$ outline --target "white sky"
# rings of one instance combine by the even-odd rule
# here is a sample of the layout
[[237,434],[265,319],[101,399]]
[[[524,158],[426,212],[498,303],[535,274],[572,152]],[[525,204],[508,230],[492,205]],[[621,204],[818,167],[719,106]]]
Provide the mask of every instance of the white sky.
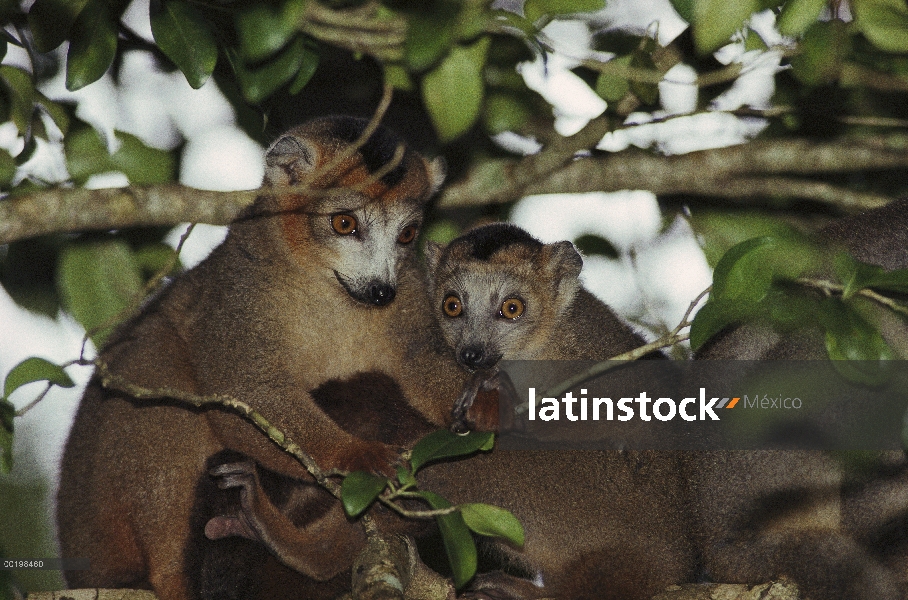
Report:
[[[586,286],[626,317],[655,326],[674,326],[692,298],[708,285],[712,276],[688,223],[678,218],[666,231],[654,196],[645,190],[527,198],[515,206],[511,219],[545,241],[572,239],[589,233],[609,239],[622,253],[618,260],[588,257],[582,277]],[[113,146],[113,128],[133,133],[153,146],[169,149],[186,140],[179,178],[186,185],[219,190],[255,188],[262,179],[262,149],[235,126],[233,110],[212,82],[197,91],[190,88],[181,75],[156,72],[148,55],[135,51],[126,56],[119,86],[109,76],[73,94],[65,90],[62,74],[41,88],[50,98],[78,101],[78,116],[102,131]],[[540,59],[519,67],[529,86],[543,95],[553,106],[559,132],[568,136],[604,110],[606,104],[569,70],[587,53],[588,29],[586,22],[554,23],[545,30],[562,53],[548,58],[545,70]],[[682,117],[620,131],[605,137],[599,148],[616,152],[631,145],[657,148],[668,154],[744,142],[764,127],[760,121],[738,119],[727,114]],[[78,356],[81,328],[64,314],[55,319],[30,314],[14,305],[0,287],[0,375],[28,356],[36,355],[62,362]],[[38,408],[16,421],[15,455],[33,457],[14,476],[55,480],[61,449],[81,391],[56,389]],[[746,103],[756,106],[766,105],[772,92],[772,77],[778,69],[778,54],[743,53],[741,44],[721,50],[723,60],[741,62],[749,73],[715,103],[726,110]],[[666,0],[646,2],[623,0],[608,3],[598,20],[656,31],[664,44],[685,27]],[[645,123],[653,118],[688,113],[696,107],[697,90],[691,83],[695,75],[689,67],[679,66],[660,84],[664,107],[654,115],[633,115],[634,123]],[[42,145],[37,156],[24,167],[52,182],[67,178],[58,147]],[[184,263],[193,265],[223,238],[225,228],[198,226],[183,252]],[[128,12],[133,29],[148,37],[147,1]],[[127,184],[122,174],[109,174],[92,179],[95,187]],[[14,148],[18,142],[10,125],[0,125],[0,147]],[[35,385],[19,390],[11,399],[19,407],[35,395]],[[757,26],[772,36],[771,14],[758,17]],[[4,62],[23,65],[24,57],[13,49]],[[88,378],[86,370],[71,369],[71,374],[82,386]],[[168,239],[174,244],[184,228],[178,228]]]

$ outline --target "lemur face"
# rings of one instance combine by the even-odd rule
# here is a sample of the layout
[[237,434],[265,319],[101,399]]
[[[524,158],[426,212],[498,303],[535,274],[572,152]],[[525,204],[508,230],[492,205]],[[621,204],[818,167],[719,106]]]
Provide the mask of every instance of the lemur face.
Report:
[[468,370],[492,368],[500,359],[516,360],[536,358],[550,342],[554,323],[570,304],[577,290],[581,258],[568,241],[545,246],[515,226],[496,224],[475,230],[456,240],[443,250],[435,245],[428,248],[433,300],[437,319],[446,340],[453,350],[459,363]]
[[267,154],[266,184],[276,189],[277,210],[281,213],[282,236],[295,260],[306,269],[317,268],[323,276],[331,279],[356,302],[373,306],[385,306],[395,298],[398,275],[403,267],[415,254],[414,242],[421,224],[425,203],[438,188],[444,176],[443,163],[429,161],[403,145],[402,141],[381,127],[364,143],[355,147],[367,124],[366,120],[336,117],[316,121],[289,132],[276,141]]

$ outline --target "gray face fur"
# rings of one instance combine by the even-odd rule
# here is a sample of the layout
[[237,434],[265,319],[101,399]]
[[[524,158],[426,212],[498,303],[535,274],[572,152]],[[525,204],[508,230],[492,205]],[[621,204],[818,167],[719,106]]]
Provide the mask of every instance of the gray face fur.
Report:
[[[490,368],[502,359],[531,359],[540,356],[552,341],[551,337],[556,324],[571,304],[579,288],[578,277],[583,260],[569,242],[545,245],[531,239],[525,240],[509,226],[493,225],[478,234],[471,232],[442,249],[434,244],[427,247],[434,310],[446,341],[454,350],[458,362],[469,370]],[[480,244],[487,241],[490,233],[504,243],[489,253],[487,247],[477,251],[477,236]]]

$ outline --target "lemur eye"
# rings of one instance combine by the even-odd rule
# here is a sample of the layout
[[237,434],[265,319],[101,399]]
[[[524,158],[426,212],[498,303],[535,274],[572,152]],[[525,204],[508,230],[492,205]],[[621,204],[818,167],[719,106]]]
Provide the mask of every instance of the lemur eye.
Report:
[[461,315],[463,308],[461,301],[456,295],[448,295],[443,302],[443,310],[446,315],[450,317],[457,317]]
[[331,221],[332,226],[336,233],[343,235],[350,235],[356,233],[357,229],[357,223],[356,218],[351,215],[345,214],[339,214],[332,216]]
[[408,244],[414,240],[416,236],[417,232],[417,228],[415,225],[411,225],[404,228],[399,235],[397,239],[398,243],[403,244]]
[[502,303],[499,313],[499,316],[512,320],[516,319],[522,315],[525,309],[523,301],[518,298],[509,298]]

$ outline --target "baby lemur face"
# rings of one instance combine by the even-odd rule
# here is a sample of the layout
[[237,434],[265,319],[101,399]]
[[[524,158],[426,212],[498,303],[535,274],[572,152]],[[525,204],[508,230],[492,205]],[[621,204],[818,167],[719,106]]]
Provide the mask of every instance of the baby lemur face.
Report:
[[358,302],[376,306],[386,305],[395,298],[398,275],[402,267],[414,254],[414,241],[420,227],[425,204],[440,185],[444,175],[443,162],[427,160],[414,151],[406,149],[402,141],[381,126],[357,149],[352,148],[364,131],[368,121],[346,117],[332,117],[308,123],[281,136],[268,150],[265,183],[276,190],[277,211],[281,214],[282,236],[295,260],[306,269],[316,268]]
[[468,370],[490,368],[502,359],[516,360],[537,358],[550,342],[555,324],[572,302],[579,288],[579,276],[582,260],[570,241],[544,245],[517,226],[503,224],[494,224],[475,229],[453,241],[445,249],[431,243],[427,248],[432,296],[437,318],[447,343],[454,349],[457,361]]

